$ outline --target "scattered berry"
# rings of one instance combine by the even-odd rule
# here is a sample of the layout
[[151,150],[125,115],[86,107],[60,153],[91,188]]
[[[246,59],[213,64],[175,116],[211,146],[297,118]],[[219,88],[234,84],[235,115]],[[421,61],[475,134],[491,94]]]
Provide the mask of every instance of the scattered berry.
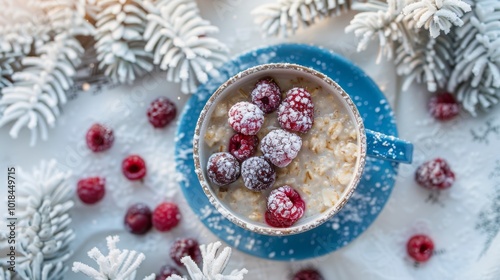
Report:
[[433,254],[434,246],[432,239],[425,235],[415,235],[408,240],[407,247],[407,251],[409,255],[413,259],[418,262],[425,262],[429,260]]
[[199,264],[202,259],[201,252],[199,248],[198,243],[195,239],[189,238],[184,239],[179,239],[175,241],[171,248],[170,252],[170,256],[174,261],[174,262],[180,266],[182,265],[181,259],[186,256],[190,256],[194,262]]
[[455,175],[445,160],[440,158],[435,159],[424,163],[416,170],[415,178],[418,184],[426,188],[433,189],[446,189],[452,186],[455,180]]
[[455,98],[451,93],[442,93],[437,95],[436,95],[431,98],[429,104],[429,110],[431,115],[436,119],[444,121],[449,120],[453,118],[459,114],[459,107],[458,103]]
[[105,193],[105,179],[100,177],[89,177],[91,178],[82,179],[78,181],[77,186],[77,192],[78,196],[83,203],[88,204],[94,204],[100,201],[104,197]]
[[167,202],[164,202],[157,206],[153,212],[153,216],[152,221],[154,227],[158,230],[163,232],[168,231],[177,226],[180,220],[181,216],[178,208],[176,204]]
[[88,148],[94,152],[101,152],[109,149],[112,145],[114,141],[114,136],[113,131],[109,128],[103,125],[96,123],[90,127],[90,128],[87,132],[86,137],[86,141]]
[[180,276],[181,274],[177,269],[170,265],[165,265],[161,267],[160,271],[157,275],[155,279],[158,280],[165,280],[169,277],[173,275],[178,275]]
[[156,128],[162,128],[168,125],[175,118],[177,111],[175,104],[172,101],[165,97],[159,97],[153,101],[147,111],[148,121]]
[[145,177],[146,173],[146,166],[145,162],[140,156],[136,155],[131,155],[129,156],[123,160],[122,165],[122,169],[123,173],[127,179],[132,180],[139,180]]
[[299,193],[288,185],[272,190],[267,200],[267,211],[265,215],[266,221],[269,225],[276,227],[287,227],[291,226],[303,216],[306,206]]
[[313,269],[303,269],[295,274],[293,278],[293,280],[322,280],[324,279],[320,273],[317,270]]
[[134,234],[144,234],[150,230],[152,226],[152,216],[150,208],[146,205],[142,203],[138,203],[131,206],[128,210],[126,214],[124,219],[125,227],[128,231]]
[[237,132],[241,133],[245,135],[256,135],[260,129],[264,121],[264,115],[263,111],[259,109],[256,105],[248,102],[238,102],[231,107],[228,113],[228,121],[231,127]]
[[268,189],[274,184],[276,177],[276,173],[272,165],[263,157],[251,157],[243,162],[241,168],[241,173],[245,186],[249,189],[253,191],[260,191]]
[[219,186],[223,186],[231,183],[237,180],[240,175],[240,165],[237,159],[229,153],[225,152],[221,152],[212,154],[209,158],[207,166],[207,171],[209,179],[215,184]]
[[278,120],[282,128],[293,131],[306,133],[312,126],[314,119],[314,105],[310,93],[305,89],[296,87],[289,90],[286,97],[279,107],[278,112]]
[[262,139],[261,148],[265,158],[275,165],[279,167],[286,167],[297,155],[300,150],[302,145],[302,141],[300,137],[294,134],[281,129],[277,129],[270,132]]
[[247,159],[252,156],[256,153],[259,141],[258,137],[254,135],[246,135],[238,133],[233,135],[230,139],[228,147],[230,153],[237,159],[241,162]]
[[275,83],[273,79],[269,77],[267,77],[258,81],[255,86],[251,94],[252,102],[256,105],[265,113],[269,113],[273,112],[278,109],[281,102],[281,92],[279,86]]

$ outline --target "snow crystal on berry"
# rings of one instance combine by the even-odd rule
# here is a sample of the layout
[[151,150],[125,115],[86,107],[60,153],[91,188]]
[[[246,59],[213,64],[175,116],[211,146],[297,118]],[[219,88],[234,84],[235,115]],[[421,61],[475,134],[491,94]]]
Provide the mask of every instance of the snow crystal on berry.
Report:
[[445,160],[440,158],[435,159],[424,163],[417,169],[415,176],[416,181],[422,186],[427,188],[434,189],[445,189],[451,187],[455,180],[455,175],[448,164]]
[[267,200],[266,222],[270,225],[276,227],[287,227],[291,226],[303,216],[306,206],[299,193],[288,185],[285,185],[272,191]]
[[286,97],[279,107],[278,114],[278,120],[282,128],[293,131],[306,133],[312,126],[314,121],[314,105],[310,93],[305,89],[296,87],[289,90]]
[[302,145],[302,141],[300,137],[292,133],[286,131],[282,129],[278,129],[270,132],[262,139],[261,149],[263,153],[265,158],[275,165],[279,167],[286,167],[298,154],[300,150]]
[[252,102],[256,105],[265,113],[270,113],[275,111],[279,106],[281,102],[281,91],[279,87],[272,78],[268,77],[262,79],[257,82],[251,94]]
[[259,141],[258,137],[255,135],[246,135],[238,133],[231,137],[229,142],[228,149],[230,153],[240,161],[244,161],[252,156],[256,153]]
[[249,189],[255,191],[261,191],[270,188],[274,184],[276,177],[276,173],[274,169],[270,163],[263,157],[253,157],[244,161],[241,168],[242,169],[241,173],[245,186]]
[[231,183],[237,180],[240,175],[240,165],[237,159],[229,153],[225,152],[219,152],[211,155],[208,161],[207,167],[207,171],[209,179],[215,184],[219,186],[223,186]]
[[448,93],[441,93],[431,98],[429,104],[429,111],[432,116],[437,119],[442,121],[449,120],[453,118],[459,114],[459,105],[455,98],[452,94]]
[[231,107],[228,113],[228,121],[231,127],[236,131],[245,135],[255,135],[260,129],[264,121],[264,112],[255,105],[249,102],[238,102]]

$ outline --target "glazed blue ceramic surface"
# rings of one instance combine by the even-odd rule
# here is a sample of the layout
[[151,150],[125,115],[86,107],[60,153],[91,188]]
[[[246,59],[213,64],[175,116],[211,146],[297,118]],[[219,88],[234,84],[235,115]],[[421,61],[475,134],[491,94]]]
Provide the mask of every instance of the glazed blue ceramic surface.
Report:
[[210,95],[229,78],[241,71],[254,66],[267,63],[293,63],[312,68],[327,75],[339,84],[351,97],[358,108],[367,129],[394,136],[398,135],[392,111],[386,98],[377,86],[362,70],[346,59],[325,49],[310,45],[294,44],[282,44],[254,50],[234,58],[219,69],[220,76],[210,80],[199,88],[186,104],[179,123],[176,140],[176,162],[178,172],[185,177],[179,182],[184,195],[191,207],[203,224],[221,239],[236,249],[261,258],[286,261],[293,260],[301,260],[320,256],[334,251],[350,243],[367,229],[374,221],[388,200],[394,185],[398,164],[394,162],[373,158],[368,158],[363,176],[353,195],[341,211],[327,222],[312,230],[299,234],[283,237],[261,235],[242,229],[220,215],[207,199],[195,174],[192,150],[194,130],[199,115]]

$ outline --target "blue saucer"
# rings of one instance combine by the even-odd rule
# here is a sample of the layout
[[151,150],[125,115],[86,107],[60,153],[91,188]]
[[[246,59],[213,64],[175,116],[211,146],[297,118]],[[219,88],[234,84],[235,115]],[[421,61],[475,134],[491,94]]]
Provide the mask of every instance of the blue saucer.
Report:
[[177,169],[184,177],[180,184],[185,197],[193,210],[203,223],[216,235],[230,245],[246,253],[262,258],[285,261],[306,259],[320,256],[334,251],[350,243],[371,225],[383,208],[388,199],[393,188],[398,164],[386,161],[368,158],[363,177],[353,196],[338,214],[322,225],[310,231],[286,237],[266,236],[247,231],[235,225],[218,213],[205,196],[195,173],[192,155],[192,145],[195,126],[199,115],[210,95],[227,79],[241,71],[260,64],[284,62],[298,64],[315,69],[329,76],[345,89],[355,102],[365,122],[366,128],[387,134],[397,136],[397,130],[392,111],[386,98],[376,85],[362,70],[346,59],[327,50],[313,46],[298,44],[284,44],[257,49],[241,55],[222,66],[220,70],[220,76],[210,80],[199,88],[186,104],[179,123],[176,140],[176,157]]

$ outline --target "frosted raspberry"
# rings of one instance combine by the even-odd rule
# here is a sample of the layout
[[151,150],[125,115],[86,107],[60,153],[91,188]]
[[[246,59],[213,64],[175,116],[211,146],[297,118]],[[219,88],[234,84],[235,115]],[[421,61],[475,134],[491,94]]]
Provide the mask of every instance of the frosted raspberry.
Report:
[[288,185],[286,185],[272,191],[271,192],[267,200],[267,209],[265,217],[268,224],[274,227],[287,227],[291,226],[303,216],[306,206],[299,193]]
[[153,101],[147,111],[148,121],[156,128],[162,128],[168,125],[175,118],[177,111],[175,104],[172,101],[165,97],[159,97]]
[[79,180],[77,184],[77,193],[80,200],[86,204],[94,204],[100,201],[104,197],[105,193],[105,179],[100,177],[92,177],[80,180]]
[[259,141],[258,137],[254,135],[246,135],[238,133],[231,137],[229,142],[228,149],[231,154],[237,159],[241,162],[247,159],[252,156],[256,153]]
[[313,269],[303,269],[295,274],[293,278],[293,280],[324,280],[324,279],[320,273],[317,270]]
[[136,155],[131,155],[129,156],[123,160],[122,165],[122,171],[125,177],[130,180],[139,180],[145,177],[146,173],[146,165],[144,160],[140,156]]
[[276,173],[272,165],[263,157],[253,157],[244,161],[241,167],[241,173],[245,186],[249,189],[253,191],[260,191],[265,190],[269,188],[274,184],[276,177]]
[[260,129],[264,121],[264,115],[263,111],[259,109],[256,105],[248,102],[238,102],[231,107],[228,113],[228,121],[231,127],[237,132],[241,133],[245,135],[255,135]]
[[114,141],[114,136],[113,131],[109,128],[101,124],[95,123],[97,124],[92,125],[90,129],[87,132],[86,137],[86,141],[88,148],[94,152],[101,152],[109,149],[112,145]]
[[281,102],[281,91],[279,87],[271,77],[267,77],[258,81],[255,86],[251,94],[252,102],[256,105],[265,113],[270,113],[276,110],[279,106]]
[[151,216],[152,216],[150,208],[146,205],[142,203],[138,203],[131,206],[128,210],[125,216],[124,220],[125,228],[130,232],[134,234],[144,234],[150,230],[152,226],[152,221]]
[[177,226],[181,218],[181,214],[180,213],[177,205],[173,203],[165,202],[157,206],[153,212],[152,222],[154,227],[158,230],[162,232],[168,231]]
[[433,254],[434,246],[432,239],[425,235],[415,235],[408,240],[407,247],[407,251],[409,255],[413,259],[418,262],[425,262],[429,260]]
[[261,148],[265,158],[275,165],[279,167],[286,167],[297,155],[301,148],[302,142],[301,138],[294,134],[281,129],[277,129],[270,132],[262,139]]
[[156,276],[155,280],[165,280],[169,277],[173,275],[178,275],[180,276],[181,274],[177,269],[170,265],[165,265],[161,267],[160,271]]
[[181,259],[186,256],[190,256],[194,262],[199,264],[202,259],[201,252],[199,248],[198,243],[195,239],[189,238],[184,239],[179,239],[175,241],[171,248],[170,252],[170,256],[174,261],[179,266],[183,265]]
[[459,107],[458,103],[455,98],[451,93],[441,93],[431,98],[429,104],[429,111],[432,116],[437,119],[443,121],[448,120],[453,118],[459,114]]
[[231,183],[237,180],[240,175],[240,165],[237,159],[229,153],[225,152],[218,153],[212,154],[209,158],[207,166],[207,171],[209,179],[215,184],[219,186],[223,186]]
[[312,126],[314,121],[314,105],[310,93],[303,88],[296,87],[289,90],[286,97],[279,107],[278,112],[278,120],[282,128],[293,131],[306,133]]
[[436,159],[423,163],[416,171],[415,178],[418,184],[424,187],[431,189],[446,189],[452,186],[455,180],[455,175],[445,160],[441,158],[436,158]]

